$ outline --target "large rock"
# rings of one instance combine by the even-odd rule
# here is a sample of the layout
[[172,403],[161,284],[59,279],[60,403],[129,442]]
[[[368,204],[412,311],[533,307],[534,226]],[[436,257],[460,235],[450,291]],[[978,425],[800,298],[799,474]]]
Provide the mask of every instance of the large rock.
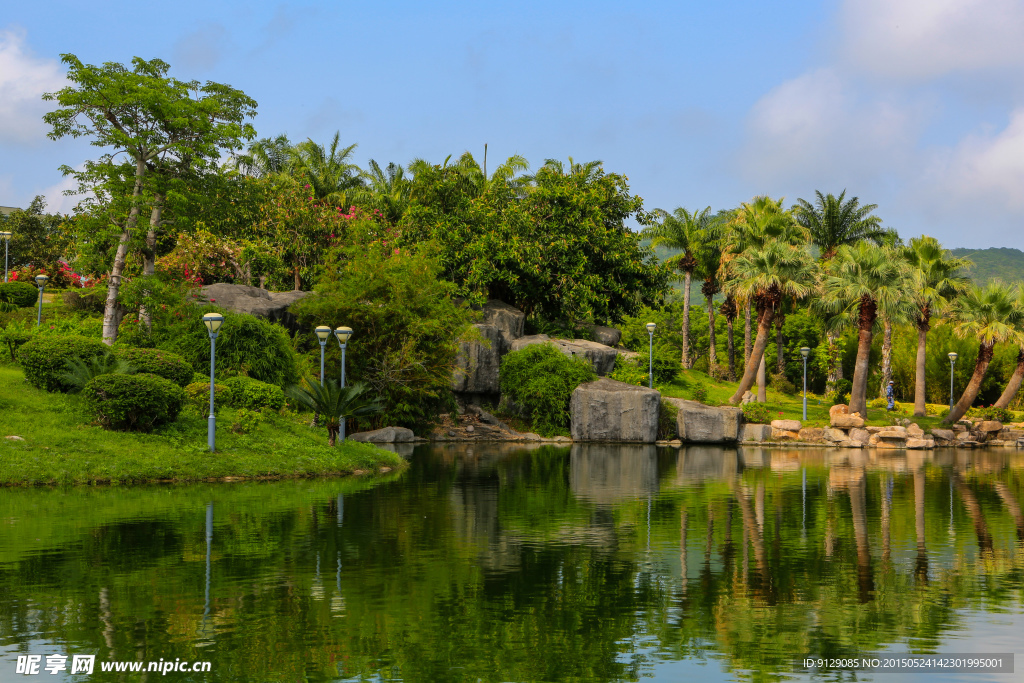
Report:
[[997,421],[983,421],[975,428],[979,431],[985,433],[997,433],[1002,430],[1003,426],[1001,422]]
[[831,406],[829,410],[830,420],[838,415],[845,415],[849,414],[849,410],[848,405],[844,404],[838,404]]
[[894,427],[879,432],[870,436],[868,445],[880,448],[892,448],[901,449],[906,448],[907,440],[906,430],[901,427],[898,428]]
[[570,399],[571,433],[573,440],[594,441],[625,441],[653,443],[657,437],[660,403],[660,393],[651,389],[603,378],[596,381],[583,384],[576,388]]
[[800,429],[798,433],[800,440],[807,442],[816,442],[824,440],[824,430],[820,428],[805,427]]
[[744,420],[742,410],[735,407],[714,407],[705,405],[696,401],[672,398],[662,398],[663,401],[670,403],[678,408],[677,425],[679,437],[682,441],[692,443],[734,443],[740,439],[743,434]]
[[311,293],[302,291],[272,292],[256,287],[224,283],[218,283],[200,288],[199,301],[208,302],[230,311],[255,315],[292,328],[296,327],[296,319],[289,309],[293,304]]
[[780,441],[799,441],[800,437],[799,432],[772,427],[772,439]]
[[935,441],[941,445],[946,445],[954,441],[955,434],[952,430],[944,429],[939,429],[933,428],[930,433],[934,437]]
[[802,423],[798,420],[789,420],[781,419],[771,421],[771,427],[774,429],[797,432],[801,429]]
[[862,428],[864,425],[864,419],[855,413],[853,414],[838,414],[830,417],[830,426],[841,429],[851,429]]
[[850,441],[863,445],[869,444],[868,443],[872,434],[868,430],[860,428],[850,429],[849,436]]
[[525,314],[517,308],[499,300],[489,300],[482,306],[483,323],[491,325],[500,330],[509,344],[524,335]]
[[916,438],[924,438],[924,430],[914,422],[906,427],[907,433],[909,437]]
[[840,429],[829,427],[822,429],[822,436],[826,442],[840,443],[849,440],[848,434],[844,431]]
[[742,437],[743,441],[749,441],[762,442],[767,440],[771,437],[772,429],[770,425],[762,424],[754,424],[748,423],[743,425],[743,432]]
[[348,439],[359,442],[380,443],[387,443],[410,442],[414,440],[414,433],[410,429],[399,427],[390,426],[376,430],[356,433],[348,436]]
[[474,324],[475,329],[479,332],[481,339],[460,343],[455,369],[452,378],[452,388],[455,392],[477,394],[499,394],[499,369],[502,356],[508,351],[509,344],[503,330],[492,324]]
[[522,337],[512,342],[510,351],[516,351],[534,344],[550,343],[565,355],[570,356],[582,357],[589,361],[597,374],[601,377],[612,372],[617,354],[616,350],[608,346],[587,340],[577,339],[573,340],[553,339],[543,334]]
[[599,326],[595,326],[590,327],[595,341],[601,344],[611,347],[616,347],[621,339],[622,333],[619,329],[615,328]]
[[925,437],[920,438],[918,437],[909,437],[906,441],[906,448],[910,450],[923,449],[934,449],[935,443],[933,439]]

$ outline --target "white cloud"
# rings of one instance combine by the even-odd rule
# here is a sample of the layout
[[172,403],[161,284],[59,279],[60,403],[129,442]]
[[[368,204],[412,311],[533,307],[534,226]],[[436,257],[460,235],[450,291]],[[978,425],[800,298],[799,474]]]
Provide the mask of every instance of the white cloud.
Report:
[[980,70],[1024,68],[1024,0],[845,0],[840,18],[843,35],[841,42],[843,56],[854,66],[875,74],[898,79],[925,80],[953,73],[972,73]]
[[879,169],[904,163],[915,136],[916,117],[913,110],[881,99],[864,97],[834,69],[822,68],[782,83],[762,97],[752,108],[747,121],[747,143],[743,151],[742,164],[746,173],[752,180],[774,184],[789,183],[821,187],[837,183],[845,185],[876,174]]
[[8,29],[0,32],[0,142],[13,142],[21,144],[33,144],[43,141],[48,127],[42,122],[42,115],[51,108],[50,104],[42,101],[42,94],[59,90],[68,84],[57,61],[38,59],[27,52],[24,45],[25,40],[24,31]]
[[[83,199],[82,195],[65,196],[64,192],[68,190],[74,190],[78,188],[78,183],[72,176],[65,176],[59,182],[44,189],[38,193],[44,195],[46,202],[46,212],[51,213],[59,213],[66,214],[71,213],[75,206]],[[77,166],[76,170],[84,170],[84,163]]]
[[1019,107],[1012,112],[1008,125],[995,135],[972,134],[962,139],[955,147],[935,153],[924,177],[924,183],[931,188],[934,198],[940,200],[942,205],[971,203],[977,205],[985,204],[989,208],[1018,214],[1024,217],[1024,107]]

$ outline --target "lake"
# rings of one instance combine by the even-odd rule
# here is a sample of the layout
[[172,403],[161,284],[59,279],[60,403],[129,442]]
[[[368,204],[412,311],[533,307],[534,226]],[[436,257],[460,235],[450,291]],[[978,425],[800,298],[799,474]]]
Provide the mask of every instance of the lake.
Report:
[[[508,444],[417,446],[407,470],[378,479],[328,479],[175,486],[0,490],[0,681],[33,680],[17,673],[35,666],[44,680],[293,681],[622,681],[846,680],[1009,681],[1024,678],[1024,661],[1016,662],[1016,673],[960,672],[932,663],[926,673],[854,672],[848,660],[916,654],[1003,655],[1024,652],[1024,456],[1013,450],[925,452],[601,445],[527,447]],[[847,661],[831,669],[804,669],[808,657]],[[125,673],[153,662],[157,672]]]

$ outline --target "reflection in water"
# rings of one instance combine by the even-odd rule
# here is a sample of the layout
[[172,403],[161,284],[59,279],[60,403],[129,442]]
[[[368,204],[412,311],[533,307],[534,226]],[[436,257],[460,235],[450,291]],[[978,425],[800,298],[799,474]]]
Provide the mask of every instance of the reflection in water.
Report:
[[[972,636],[977,615],[1022,611],[1024,600],[1024,523],[1020,507],[1024,462],[1017,454],[893,453],[592,445],[567,448],[472,445],[417,449],[409,469],[382,482],[325,480],[185,487],[6,491],[0,502],[0,673],[10,664],[8,653],[60,650],[97,654],[98,659],[210,659],[209,681],[347,680],[476,681],[679,679],[666,668],[671,662],[706,660],[700,675],[712,680],[786,677],[800,655],[956,650],[950,643]],[[1021,652],[1024,636],[1014,632],[1010,642]]]

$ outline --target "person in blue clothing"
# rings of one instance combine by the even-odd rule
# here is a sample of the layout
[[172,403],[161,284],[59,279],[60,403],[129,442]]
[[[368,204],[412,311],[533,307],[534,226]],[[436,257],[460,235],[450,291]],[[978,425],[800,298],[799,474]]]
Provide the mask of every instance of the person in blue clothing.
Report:
[[895,409],[894,386],[894,382],[890,380],[885,390],[885,394],[887,401],[887,411],[891,411]]

